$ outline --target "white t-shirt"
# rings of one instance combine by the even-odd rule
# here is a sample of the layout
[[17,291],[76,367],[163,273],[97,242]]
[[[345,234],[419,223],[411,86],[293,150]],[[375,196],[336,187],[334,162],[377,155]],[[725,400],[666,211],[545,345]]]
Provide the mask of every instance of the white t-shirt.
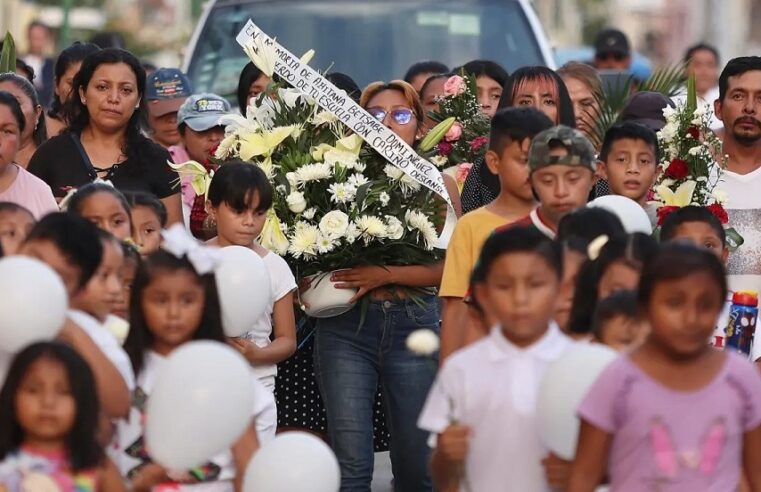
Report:
[[[268,252],[262,259],[267,268],[270,280],[270,297],[264,315],[257,319],[252,330],[241,337],[256,343],[260,347],[267,347],[271,342],[270,337],[273,328],[272,317],[274,304],[290,292],[297,288],[295,278],[285,260],[273,252]],[[254,366],[254,372],[258,378],[274,389],[274,378],[277,373],[277,365],[268,365]]]
[[[720,130],[724,127],[723,123],[714,113],[714,103],[719,97],[719,87],[715,86],[706,93],[704,97],[698,96],[698,103],[704,106],[711,114],[711,119],[709,125],[710,129],[714,131]],[[686,88],[683,92],[671,98],[677,104],[684,103],[686,100]]]
[[729,218],[729,224],[744,238],[744,242],[737,251],[729,255],[729,260],[727,265],[729,288],[733,291],[751,290],[761,292],[761,167],[752,172],[742,175],[727,170],[723,171],[722,180],[717,187],[727,193],[729,200],[726,206]]
[[[145,414],[144,415],[145,404],[152,390],[157,375],[167,358],[149,350],[145,354],[144,366],[137,378],[137,387],[134,392],[128,420],[120,420],[118,424],[118,441],[116,445],[119,451],[117,461],[122,475],[129,478],[128,473],[145,462],[146,451],[143,438]],[[213,457],[206,465],[199,467],[208,481],[196,484],[184,485],[180,488],[171,490],[188,490],[210,492],[234,492],[233,482],[236,472],[231,451],[226,451]],[[256,422],[256,428],[260,446],[268,442],[274,437],[276,422],[275,400],[271,392],[264,388],[253,375],[251,379],[255,395],[252,415]],[[176,410],[181,413],[182,408]],[[189,433],[194,429],[187,429]]]
[[562,355],[575,342],[565,336],[553,322],[547,332],[539,341],[527,348],[519,348],[508,341],[498,327],[492,329],[490,336],[453,354],[444,364],[431,390],[418,422],[418,427],[432,433],[432,439],[443,431],[453,422],[470,427],[472,431],[465,473],[469,488],[461,483],[461,490],[484,491],[502,490],[528,492],[549,490],[541,462],[549,452],[540,438],[535,417],[538,388],[547,366]]
[[135,380],[130,360],[127,354],[121,346],[114,335],[100,323],[97,319],[85,312],[71,309],[68,313],[68,317],[87,334],[116,368],[122,376],[130,391],[134,390],[135,386]]

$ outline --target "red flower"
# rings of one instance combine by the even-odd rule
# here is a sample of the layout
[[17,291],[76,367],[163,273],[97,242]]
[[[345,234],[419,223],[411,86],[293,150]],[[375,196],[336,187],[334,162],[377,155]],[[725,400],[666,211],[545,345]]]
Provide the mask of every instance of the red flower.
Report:
[[727,224],[729,220],[728,215],[726,211],[720,203],[716,203],[711,205],[706,208],[723,224]]
[[482,147],[488,142],[488,138],[484,136],[480,136],[475,138],[470,142],[470,147],[471,151],[477,151]]
[[668,216],[672,213],[678,210],[681,207],[673,206],[665,206],[657,209],[658,226],[661,226]]
[[693,139],[698,140],[700,136],[700,131],[698,127],[694,126],[690,126],[687,131],[688,135],[690,135]]
[[669,178],[675,179],[679,180],[687,177],[689,173],[689,169],[686,161],[677,158],[672,160],[669,165],[665,171],[665,175]]
[[446,156],[447,156],[451,153],[453,149],[453,145],[447,142],[440,142],[438,145],[438,150],[441,155]]

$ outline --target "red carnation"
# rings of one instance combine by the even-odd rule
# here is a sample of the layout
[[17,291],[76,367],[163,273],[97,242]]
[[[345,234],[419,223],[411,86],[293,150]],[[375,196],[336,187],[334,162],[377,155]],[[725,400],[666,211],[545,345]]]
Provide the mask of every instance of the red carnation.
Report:
[[668,216],[672,213],[678,210],[681,207],[673,206],[665,206],[657,209],[658,226],[661,226]]
[[484,136],[480,136],[475,138],[470,142],[470,145],[471,151],[477,151],[482,147],[488,142],[488,138]]
[[672,160],[669,165],[665,171],[665,175],[670,178],[679,180],[687,177],[689,173],[689,169],[686,161],[677,158]]
[[727,224],[729,220],[728,215],[726,211],[721,204],[717,203],[708,206],[707,209],[723,224]]
[[438,150],[441,155],[446,156],[447,156],[451,153],[453,149],[453,145],[447,142],[440,142],[438,145]]
[[687,131],[688,135],[690,135],[693,139],[698,140],[700,136],[700,131],[698,127],[694,126],[690,126]]

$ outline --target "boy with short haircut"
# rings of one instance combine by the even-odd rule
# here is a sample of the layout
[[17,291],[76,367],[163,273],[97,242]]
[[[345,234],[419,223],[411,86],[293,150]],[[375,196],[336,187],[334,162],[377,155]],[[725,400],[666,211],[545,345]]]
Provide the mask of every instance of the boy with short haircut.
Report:
[[494,318],[495,324],[488,336],[457,352],[445,361],[429,394],[418,421],[418,427],[431,434],[430,445],[435,448],[432,457],[432,475],[436,489],[442,492],[465,491],[497,491],[544,492],[555,479],[543,465],[549,452],[542,440],[536,418],[536,404],[540,381],[547,367],[573,345],[573,341],[562,333],[552,319],[562,277],[562,254],[560,244],[549,239],[535,228],[518,226],[495,232],[485,242],[479,262],[473,274],[475,297]]
[[[76,298],[78,293],[90,283],[101,265],[104,255],[104,247],[99,237],[98,229],[85,219],[64,213],[53,213],[41,219],[32,229],[19,250],[19,254],[35,258],[47,264],[61,277],[70,299]],[[69,318],[59,333],[59,339],[71,345],[88,363],[94,373],[101,407],[108,418],[119,418],[127,415],[130,403],[130,390],[134,385],[134,378],[128,358],[113,336],[105,337],[86,326],[81,326]]]
[[530,214],[519,221],[506,227],[517,225],[532,225],[549,238],[554,239],[560,220],[567,215],[585,206],[590,193],[596,182],[596,161],[594,148],[590,141],[578,130],[563,125],[559,125],[542,132],[533,139],[528,158],[531,185],[539,204]]
[[487,205],[466,214],[458,220],[447,250],[443,275],[439,294],[444,300],[442,315],[442,345],[440,355],[443,359],[462,344],[463,324],[468,307],[463,300],[468,292],[471,272],[478,258],[482,245],[494,229],[524,217],[534,207],[534,200],[528,178],[526,159],[531,140],[536,134],[552,126],[551,120],[535,108],[507,108],[497,112],[492,120],[489,149],[485,156],[485,162],[490,172],[498,176],[501,189],[496,199]]
[[[719,219],[715,216],[705,207],[688,206],[678,209],[667,216],[661,228],[660,236],[661,242],[678,241],[685,241],[710,250],[720,258],[723,263],[727,263],[729,253],[726,243],[726,233]],[[729,313],[733,292],[729,292],[727,300],[718,320],[711,343],[715,347],[721,349],[725,347],[725,330],[729,321]],[[759,331],[758,327],[755,331],[751,357],[751,361],[759,361],[761,357],[761,340],[758,336]]]
[[653,223],[658,223],[654,207],[648,206],[648,194],[656,180],[659,158],[659,148],[656,133],[643,125],[632,122],[623,122],[615,125],[609,129],[605,136],[599,158],[598,167],[600,176],[608,181],[611,194],[624,196],[637,202],[647,211]]

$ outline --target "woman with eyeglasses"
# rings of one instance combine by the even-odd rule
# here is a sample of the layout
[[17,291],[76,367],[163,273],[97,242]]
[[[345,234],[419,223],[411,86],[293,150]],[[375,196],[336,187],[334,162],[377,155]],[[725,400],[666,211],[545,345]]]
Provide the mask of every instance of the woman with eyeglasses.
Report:
[[[326,410],[329,438],[341,466],[342,491],[369,490],[373,473],[373,403],[379,381],[382,387],[390,438],[395,490],[414,491],[432,491],[429,470],[428,434],[417,428],[416,422],[437,369],[436,361],[415,355],[406,348],[405,341],[410,332],[423,328],[439,331],[439,308],[434,289],[440,283],[443,264],[430,265],[390,266],[362,266],[334,273],[333,278],[339,288],[356,288],[368,298],[343,315],[316,320],[314,359],[315,373]],[[400,81],[388,83],[376,82],[366,88],[360,99],[361,106],[410,145],[414,145],[423,128],[423,111],[417,94],[410,84]],[[418,291],[414,299],[408,294],[410,288]]]
[[[530,66],[520,68],[511,75],[506,84],[499,103],[498,109],[517,106],[532,106],[546,114],[556,125],[560,124],[575,128],[576,122],[574,107],[565,84],[556,72],[544,66]],[[479,159],[475,162],[464,184],[461,196],[463,214],[476,209],[493,201],[499,193],[500,189],[498,177],[490,172],[483,159]]]

